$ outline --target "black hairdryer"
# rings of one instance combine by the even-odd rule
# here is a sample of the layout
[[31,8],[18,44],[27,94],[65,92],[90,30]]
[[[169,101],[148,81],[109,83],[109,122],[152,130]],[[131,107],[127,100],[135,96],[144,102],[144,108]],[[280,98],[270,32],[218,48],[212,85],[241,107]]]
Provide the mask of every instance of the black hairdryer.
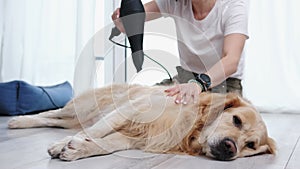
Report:
[[[144,26],[145,20],[145,12],[144,7],[141,1],[142,0],[122,0],[120,10],[120,17],[122,21],[127,36],[131,47],[133,62],[136,68],[137,72],[141,71],[144,60],[143,43]],[[115,36],[119,36],[120,32],[116,27],[114,28],[113,28],[110,36],[110,40]]]

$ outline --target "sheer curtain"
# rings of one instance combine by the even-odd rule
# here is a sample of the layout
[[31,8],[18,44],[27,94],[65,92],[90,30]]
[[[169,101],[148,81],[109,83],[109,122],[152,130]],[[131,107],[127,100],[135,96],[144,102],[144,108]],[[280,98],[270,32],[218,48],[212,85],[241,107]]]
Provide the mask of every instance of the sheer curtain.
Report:
[[17,79],[24,80],[32,84],[39,85],[49,85],[58,83],[67,80],[72,83],[73,82],[74,70],[77,59],[84,46],[95,33],[95,6],[96,0],[6,0],[0,0],[0,78],[0,82],[4,82]]
[[300,4],[299,0],[289,0],[285,1],[281,0],[250,0],[250,21],[249,26],[250,34],[250,38],[247,42],[247,49],[246,72],[244,84],[245,90],[245,96],[258,107],[261,111],[271,113],[300,113],[300,92],[298,89],[300,85],[300,58],[299,54],[300,34],[300,12],[299,8]]

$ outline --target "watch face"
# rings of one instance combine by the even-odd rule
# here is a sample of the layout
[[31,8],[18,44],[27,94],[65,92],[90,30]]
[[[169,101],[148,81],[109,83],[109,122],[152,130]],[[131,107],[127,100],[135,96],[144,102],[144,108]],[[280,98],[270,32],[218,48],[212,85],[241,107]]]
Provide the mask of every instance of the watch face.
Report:
[[210,82],[210,77],[209,76],[205,74],[201,74],[200,77],[200,78],[206,82]]
[[201,79],[208,85],[206,86],[210,86],[211,82],[211,80],[209,76],[205,74],[200,74],[199,78],[200,76],[200,80]]

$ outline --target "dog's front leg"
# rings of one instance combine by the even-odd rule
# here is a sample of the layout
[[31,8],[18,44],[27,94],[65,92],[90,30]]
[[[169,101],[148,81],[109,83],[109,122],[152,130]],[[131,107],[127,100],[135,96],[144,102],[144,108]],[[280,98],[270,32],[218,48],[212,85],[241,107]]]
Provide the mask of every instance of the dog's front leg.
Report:
[[100,155],[109,154],[117,151],[130,149],[132,144],[131,143],[131,139],[125,136],[120,133],[113,133],[103,138],[89,139],[84,138],[75,136],[62,150],[59,157],[62,160],[69,161],[73,161],[79,159],[97,155]]
[[62,150],[59,157],[60,159],[68,161],[72,161],[78,159],[96,155],[107,154],[117,151],[131,148],[131,140],[125,136],[120,133],[116,132],[119,128],[123,127],[129,120],[131,120],[135,113],[139,112],[140,108],[133,109],[132,106],[125,105],[115,110],[109,114],[105,116],[92,126],[75,135],[72,139]]
[[78,133],[77,136],[81,137],[82,136],[92,139],[102,138],[112,133],[116,130],[123,126],[129,121],[127,120],[131,120],[133,115],[135,111],[125,105],[125,106],[119,108],[113,111],[105,116],[97,122],[92,126],[83,130],[83,131]]

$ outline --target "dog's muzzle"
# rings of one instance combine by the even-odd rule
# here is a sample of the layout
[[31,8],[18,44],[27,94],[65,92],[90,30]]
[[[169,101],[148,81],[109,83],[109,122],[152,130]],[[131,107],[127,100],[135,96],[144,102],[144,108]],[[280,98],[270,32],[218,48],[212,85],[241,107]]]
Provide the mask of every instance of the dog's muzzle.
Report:
[[211,152],[212,155],[218,160],[226,161],[230,160],[235,156],[237,152],[237,148],[235,143],[232,139],[226,138],[225,138],[218,143],[210,146]]

